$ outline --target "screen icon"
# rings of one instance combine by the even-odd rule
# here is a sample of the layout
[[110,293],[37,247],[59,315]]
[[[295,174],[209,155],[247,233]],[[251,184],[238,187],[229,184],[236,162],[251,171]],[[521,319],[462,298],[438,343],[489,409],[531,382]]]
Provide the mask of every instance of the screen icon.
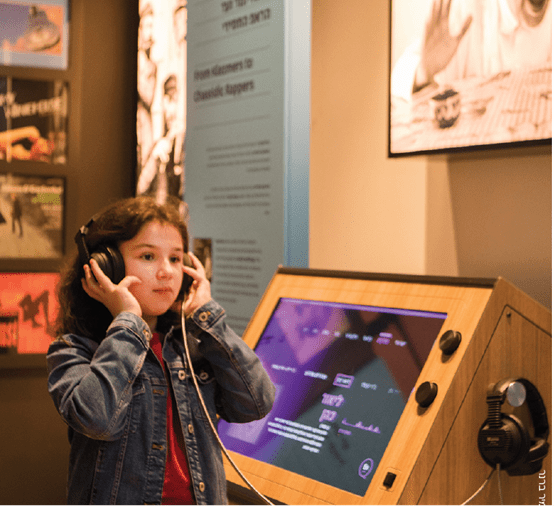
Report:
[[339,373],[340,374],[337,374],[334,380],[333,385],[344,388],[350,388],[352,385],[354,380],[354,376],[347,375]]
[[372,471],[373,469],[374,463],[372,459],[368,458],[363,461],[362,462],[359,467],[359,476],[364,479],[368,479],[367,478]]

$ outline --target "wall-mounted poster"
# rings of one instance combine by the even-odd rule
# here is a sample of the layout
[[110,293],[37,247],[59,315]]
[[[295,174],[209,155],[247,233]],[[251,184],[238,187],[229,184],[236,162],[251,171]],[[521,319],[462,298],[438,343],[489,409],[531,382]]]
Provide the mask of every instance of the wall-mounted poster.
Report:
[[66,164],[67,154],[68,87],[63,81],[41,81],[18,79],[7,77],[0,77],[0,158],[9,162],[13,160],[28,160],[59,164]]
[[65,181],[60,177],[47,177],[0,174],[0,259],[60,259],[63,253],[64,232],[63,228]]
[[184,189],[184,144],[186,125],[187,7],[187,0],[168,0],[161,2],[139,0],[140,20],[138,38],[137,86],[138,90],[137,115],[137,195],[147,194],[155,197],[158,202],[172,201],[181,211],[182,215],[186,214],[185,205],[183,201]]
[[546,143],[552,138],[552,0],[545,0],[392,0],[391,5],[391,50],[389,156],[513,144],[518,145]]
[[0,2],[0,64],[3,65],[66,69],[68,65],[68,21],[69,17],[68,6],[68,0],[44,0],[40,3],[18,0],[14,1],[4,0]]
[[0,356],[23,354],[41,354],[46,353],[49,345],[55,336],[53,329],[57,311],[56,286],[59,280],[59,273],[0,273]]

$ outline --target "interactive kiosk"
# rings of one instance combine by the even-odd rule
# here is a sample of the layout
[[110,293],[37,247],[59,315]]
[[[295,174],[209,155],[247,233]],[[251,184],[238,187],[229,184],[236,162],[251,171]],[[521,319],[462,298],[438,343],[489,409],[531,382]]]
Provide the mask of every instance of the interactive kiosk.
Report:
[[[501,278],[493,280],[384,275],[278,268],[243,337],[257,353],[276,386],[276,401],[270,414],[262,420],[246,424],[229,424],[221,420],[218,427],[221,439],[248,480],[272,502],[290,504],[461,504],[473,495],[499,465],[500,487],[497,478],[488,482],[474,502],[480,504],[500,504],[501,493],[506,504],[551,504],[551,470],[549,439],[551,415],[551,312]],[[235,470],[226,462],[230,502],[261,502],[249,492]]]

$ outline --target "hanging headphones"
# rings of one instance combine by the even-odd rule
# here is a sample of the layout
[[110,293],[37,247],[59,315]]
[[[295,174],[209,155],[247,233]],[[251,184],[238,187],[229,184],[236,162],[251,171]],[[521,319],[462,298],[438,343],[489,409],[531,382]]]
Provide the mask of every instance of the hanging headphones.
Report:
[[79,255],[81,265],[88,264],[93,258],[98,264],[102,270],[110,279],[114,284],[118,284],[125,276],[125,266],[123,258],[118,249],[109,245],[100,245],[94,251],[89,252],[86,242],[86,237],[90,228],[95,221],[96,215],[90,219],[88,223],[80,228],[75,237],[75,241],[77,244]]
[[[479,430],[478,439],[478,446],[480,454],[487,464],[494,468],[498,465],[510,475],[531,475],[541,471],[542,462],[548,453],[549,445],[547,441],[549,434],[549,425],[545,405],[537,388],[529,381],[523,378],[517,379],[511,378],[490,386],[487,396],[488,417]],[[502,413],[501,407],[507,397],[511,405],[517,407],[526,402],[530,412],[534,428],[532,437],[523,422],[513,415]]]

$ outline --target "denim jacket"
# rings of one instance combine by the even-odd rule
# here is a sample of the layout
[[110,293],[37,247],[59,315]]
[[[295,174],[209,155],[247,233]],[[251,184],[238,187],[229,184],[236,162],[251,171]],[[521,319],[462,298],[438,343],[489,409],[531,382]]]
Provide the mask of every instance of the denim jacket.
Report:
[[[166,404],[169,382],[176,398],[195,497],[198,504],[223,504],[227,502],[226,479],[220,450],[201,407],[186,363],[180,327],[173,328],[166,334],[162,353],[167,366],[167,378],[153,351],[149,348],[150,330],[142,319],[131,313],[121,313],[113,321],[100,344],[90,339],[71,334],[52,342],[47,355],[49,392],[60,414],[69,427],[69,439],[71,445],[68,484],[68,502],[80,504],[133,504],[161,502],[166,458]],[[216,414],[230,422],[247,422],[265,417],[273,405],[275,388],[255,354],[226,324],[224,310],[212,300],[194,313],[187,321],[187,333],[195,374],[214,425],[217,419]]]

